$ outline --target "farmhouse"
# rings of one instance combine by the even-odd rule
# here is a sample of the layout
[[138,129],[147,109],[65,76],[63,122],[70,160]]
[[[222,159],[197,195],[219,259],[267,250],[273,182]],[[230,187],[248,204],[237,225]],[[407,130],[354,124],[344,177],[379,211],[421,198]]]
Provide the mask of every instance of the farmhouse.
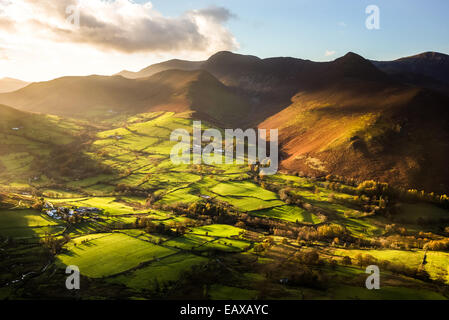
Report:
[[[85,207],[73,208],[61,207],[55,208],[50,202],[46,202],[43,207],[45,208],[44,212],[51,218],[59,220],[65,217],[65,218],[70,217],[87,215],[88,214],[101,213],[104,211],[103,210],[93,207]],[[98,218],[97,216],[93,219]]]

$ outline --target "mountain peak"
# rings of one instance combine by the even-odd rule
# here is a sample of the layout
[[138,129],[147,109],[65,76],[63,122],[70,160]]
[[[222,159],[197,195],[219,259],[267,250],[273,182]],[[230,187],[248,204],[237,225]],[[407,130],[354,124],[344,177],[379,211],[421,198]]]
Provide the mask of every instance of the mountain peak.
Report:
[[210,57],[210,58],[206,61],[210,63],[219,62],[241,62],[245,63],[252,62],[257,62],[261,61],[261,59],[255,56],[251,55],[246,55],[238,54],[228,51],[220,51]]
[[348,52],[348,53],[341,57],[336,59],[335,62],[340,61],[349,62],[347,61],[354,62],[368,62],[368,60],[367,60],[360,55],[353,52]]
[[331,62],[332,66],[337,77],[341,77],[356,78],[368,80],[386,80],[387,75],[385,74],[373,65],[372,62],[357,54],[352,52],[348,52],[347,54]]

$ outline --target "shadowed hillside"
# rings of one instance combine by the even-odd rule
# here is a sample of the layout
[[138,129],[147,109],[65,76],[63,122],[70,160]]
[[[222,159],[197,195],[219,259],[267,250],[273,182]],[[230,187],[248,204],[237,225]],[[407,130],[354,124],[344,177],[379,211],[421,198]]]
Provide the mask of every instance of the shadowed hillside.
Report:
[[20,111],[0,104],[0,184],[8,185],[14,181],[22,183],[33,181],[37,183],[47,183],[49,177],[59,179],[63,176],[83,175],[87,172],[99,171],[99,167],[92,161],[85,157],[82,151],[84,147],[83,143],[89,140],[90,126],[82,123],[53,116],[37,114]]
[[447,166],[449,158],[449,121],[448,98],[422,89],[399,87],[372,87],[372,91],[358,91],[343,85],[337,85],[322,91],[298,93],[289,107],[260,124],[261,128],[279,128],[282,150],[287,156],[281,163],[283,167],[293,171],[319,176],[325,175],[330,173],[362,180],[373,179],[405,186],[412,186],[429,190],[446,191],[449,185],[449,172]]
[[391,61],[373,61],[374,64],[381,70],[391,75],[397,79],[403,82],[433,89],[449,94],[449,57],[448,55],[435,52],[426,52],[424,53]]
[[204,61],[188,61],[176,59],[152,65],[141,70],[137,72],[135,72],[124,70],[116,74],[131,79],[144,78],[149,77],[155,74],[163,71],[172,70],[179,70],[190,71],[195,70],[199,70]]

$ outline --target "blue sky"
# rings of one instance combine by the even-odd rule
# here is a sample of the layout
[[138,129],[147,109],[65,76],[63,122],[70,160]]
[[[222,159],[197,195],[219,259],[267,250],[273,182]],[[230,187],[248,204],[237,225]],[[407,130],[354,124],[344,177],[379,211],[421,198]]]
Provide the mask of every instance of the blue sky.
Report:
[[[330,60],[349,51],[354,51],[369,59],[389,60],[426,51],[437,51],[449,54],[449,0],[431,0],[427,1],[413,0],[291,0],[265,1],[243,0],[224,0],[220,1],[204,0],[185,1],[181,0],[152,0],[155,9],[168,16],[177,16],[188,10],[214,6],[221,6],[227,8],[237,16],[227,23],[230,30],[240,44],[239,53],[252,54],[262,57],[281,56],[291,56],[320,61]],[[380,30],[368,30],[365,26],[366,17],[365,8],[373,4],[380,8]],[[335,55],[325,56],[325,51],[335,51]]]

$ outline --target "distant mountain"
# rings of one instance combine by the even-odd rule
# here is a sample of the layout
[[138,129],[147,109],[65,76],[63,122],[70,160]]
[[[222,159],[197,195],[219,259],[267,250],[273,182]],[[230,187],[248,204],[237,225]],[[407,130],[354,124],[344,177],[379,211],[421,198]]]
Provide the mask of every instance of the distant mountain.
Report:
[[12,93],[0,94],[0,101],[5,104],[12,105],[21,110],[85,119],[103,119],[113,117],[119,114],[135,114],[154,110],[180,112],[193,111],[199,117],[219,123],[234,121],[239,122],[239,115],[247,106],[244,98],[239,97],[233,90],[227,87],[206,71],[190,71],[170,70],[158,73],[148,78],[128,79],[121,76],[108,77],[104,76],[72,77],[66,77],[46,82],[34,83],[25,88]]
[[27,82],[11,78],[4,78],[0,79],[0,93],[12,92],[13,91],[18,90],[28,85],[29,83]]
[[129,79],[145,78],[153,75],[160,72],[170,70],[179,70],[190,71],[195,70],[199,70],[204,61],[189,61],[174,59],[168,61],[152,65],[141,70],[137,72],[135,72],[124,70],[117,74]]
[[252,103],[252,111],[250,124],[255,125],[264,119],[282,110],[290,104],[293,96],[302,91],[313,91],[320,90],[336,83],[344,82],[352,86],[358,86],[359,80],[389,82],[389,77],[375,67],[368,61],[356,54],[350,53],[334,61],[321,63],[286,57],[262,59],[252,56],[239,55],[228,52],[219,52],[206,61],[202,67],[228,86],[246,95]]
[[420,54],[391,61],[372,61],[375,66],[402,82],[429,88],[437,90],[442,92],[449,93],[449,55],[435,52],[426,52]]
[[66,77],[46,82],[35,83],[15,92],[0,95],[0,102],[23,110],[79,118],[108,118],[120,113],[133,114],[152,110],[175,111],[194,111],[201,117],[232,126],[253,126],[270,116],[280,111],[291,103],[291,98],[300,90],[315,90],[334,82],[354,78],[378,79],[387,77],[368,62],[366,65],[360,65],[361,58],[353,53],[329,63],[319,63],[291,58],[260,59],[256,57],[234,54],[230,52],[219,52],[203,63],[174,60],[148,67],[145,72],[152,72],[172,66],[190,68],[201,66],[199,70],[185,71],[177,69],[166,70],[144,78],[129,79],[122,76],[111,76]]
[[210,73],[225,85],[246,98],[250,103],[250,107],[242,110],[249,113],[242,114],[242,122],[249,126],[255,125],[270,116],[280,111],[291,103],[291,98],[300,90],[315,90],[333,83],[342,79],[366,79],[387,81],[387,76],[366,60],[354,53],[349,53],[343,57],[331,62],[322,63],[287,57],[261,59],[255,56],[237,54],[226,51],[222,51],[215,54],[203,62],[194,62],[179,60],[171,60],[164,63],[153,65],[134,74],[121,73],[130,77],[138,77],[162,70],[172,69],[189,70],[204,70]]

